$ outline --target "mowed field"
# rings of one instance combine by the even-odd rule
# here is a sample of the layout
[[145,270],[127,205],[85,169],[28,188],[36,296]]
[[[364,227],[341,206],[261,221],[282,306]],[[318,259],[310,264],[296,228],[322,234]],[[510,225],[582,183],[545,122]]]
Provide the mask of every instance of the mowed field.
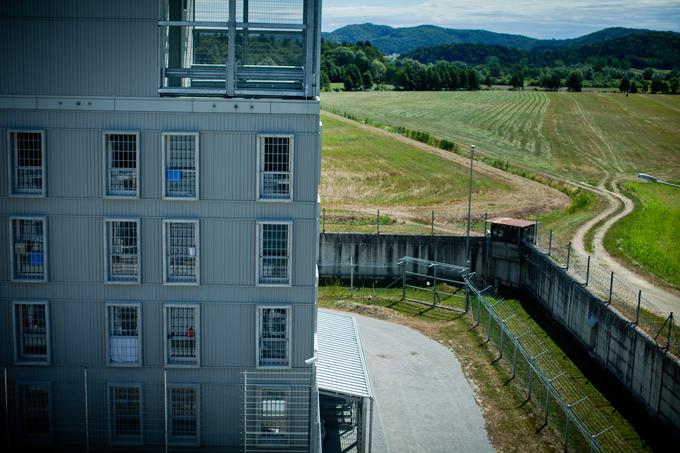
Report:
[[475,144],[480,151],[495,158],[574,181],[598,184],[607,176],[634,176],[639,172],[647,172],[666,179],[680,179],[680,96],[652,95],[625,95],[617,93],[581,93],[526,91],[480,91],[476,92],[359,92],[323,93],[322,109],[345,114],[386,126],[399,126],[427,132],[462,145]]
[[626,256],[646,270],[657,275],[675,287],[680,289],[680,248],[676,246],[680,243],[680,189],[659,184],[639,183],[626,183],[625,188],[637,202],[635,210],[612,227],[605,237],[605,245],[616,254]]
[[[468,180],[468,160],[453,153],[434,148],[382,130],[359,124],[331,114],[322,114],[323,132],[322,174],[320,192],[322,205],[327,215],[327,230],[375,231],[377,209],[381,210],[382,231],[425,233],[430,231],[431,212],[435,210],[437,229],[443,232],[459,231],[467,212]],[[536,183],[483,164],[476,164],[473,185],[474,208],[477,215],[486,211],[493,215],[525,215],[551,211],[566,206],[570,201],[564,194]]]

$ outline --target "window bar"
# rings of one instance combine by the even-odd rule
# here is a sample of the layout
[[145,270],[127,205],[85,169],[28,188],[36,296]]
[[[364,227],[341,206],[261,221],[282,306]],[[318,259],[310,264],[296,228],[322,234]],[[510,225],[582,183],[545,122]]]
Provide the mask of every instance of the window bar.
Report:
[[18,349],[20,361],[45,361],[48,355],[47,332],[46,305],[42,304],[21,304],[16,305],[17,315]]
[[262,183],[261,190],[262,198],[279,199],[285,199],[290,197],[290,137],[264,137],[263,141],[264,153],[262,167]]
[[197,264],[196,257],[197,253],[196,234],[196,224],[192,222],[169,222],[167,225],[168,236],[167,251],[167,269],[168,273],[167,277],[169,282],[197,282]]
[[14,132],[14,147],[15,151],[14,160],[14,193],[19,194],[41,194],[43,190],[43,168],[42,135],[40,132]]
[[196,135],[168,135],[166,138],[166,170],[165,168],[166,197],[191,198],[196,197],[197,188]]
[[128,364],[135,364],[140,362],[139,306],[129,305],[112,305],[108,307],[109,313],[109,354],[111,363]]
[[137,194],[137,136],[134,134],[106,134],[107,160],[107,195],[129,196]]
[[14,231],[14,245],[15,267],[14,272],[15,278],[26,280],[41,280],[45,278],[45,260],[44,237],[44,224],[43,220],[37,219],[13,219]]
[[288,310],[284,308],[262,308],[260,312],[260,342],[259,346],[260,356],[260,365],[268,366],[287,366],[289,361],[288,358]]
[[260,283],[288,284],[289,280],[288,269],[289,255],[288,244],[289,224],[262,224],[261,227]]
[[137,221],[109,221],[109,281],[116,281],[121,282],[138,280],[139,270]]
[[195,308],[191,307],[168,307],[168,349],[169,353],[168,362],[176,364],[195,364],[197,357],[197,334],[195,323]]

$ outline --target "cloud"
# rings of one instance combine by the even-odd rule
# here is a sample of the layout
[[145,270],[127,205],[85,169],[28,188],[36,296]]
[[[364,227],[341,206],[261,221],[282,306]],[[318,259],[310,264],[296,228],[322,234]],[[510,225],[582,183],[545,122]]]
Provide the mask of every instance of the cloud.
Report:
[[618,26],[680,31],[680,3],[676,0],[643,0],[633,1],[611,0],[592,1],[574,0],[567,2],[552,0],[537,1],[533,0],[487,0],[483,2],[474,2],[458,0],[405,1],[373,0],[325,0],[323,14],[324,30],[331,30],[347,24],[370,22],[395,26],[410,26],[422,24],[432,24],[454,28],[485,29],[502,32],[519,33],[541,38],[563,38],[577,36],[607,27]]

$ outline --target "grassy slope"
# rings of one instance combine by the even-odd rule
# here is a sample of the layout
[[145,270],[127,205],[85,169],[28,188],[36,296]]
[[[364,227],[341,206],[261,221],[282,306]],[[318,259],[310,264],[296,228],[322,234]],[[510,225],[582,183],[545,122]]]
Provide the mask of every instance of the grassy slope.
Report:
[[636,200],[636,207],[634,211],[611,228],[605,237],[605,246],[611,254],[626,256],[646,270],[655,274],[677,288],[680,287],[680,221],[680,189],[659,184],[637,183],[627,183],[624,187]]
[[558,176],[565,176],[578,181],[598,182],[606,173],[633,174],[639,171],[653,172],[670,179],[680,177],[680,155],[677,151],[680,140],[680,97],[662,96],[595,93],[482,91],[478,92],[391,92],[323,93],[322,107],[337,112],[345,112],[386,125],[401,126],[424,131],[462,144],[475,143],[479,150],[504,160]]

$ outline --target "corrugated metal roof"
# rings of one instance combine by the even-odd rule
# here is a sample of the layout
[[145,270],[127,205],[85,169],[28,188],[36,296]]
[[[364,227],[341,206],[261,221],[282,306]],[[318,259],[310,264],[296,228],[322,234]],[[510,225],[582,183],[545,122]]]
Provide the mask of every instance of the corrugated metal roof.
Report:
[[370,385],[356,322],[352,316],[328,312],[319,310],[318,314],[317,337],[317,380],[319,389],[346,395],[362,397],[372,397]]
[[504,217],[500,218],[497,218],[489,220],[489,223],[494,224],[500,224],[519,227],[521,228],[533,225],[537,222],[531,221],[523,220]]

